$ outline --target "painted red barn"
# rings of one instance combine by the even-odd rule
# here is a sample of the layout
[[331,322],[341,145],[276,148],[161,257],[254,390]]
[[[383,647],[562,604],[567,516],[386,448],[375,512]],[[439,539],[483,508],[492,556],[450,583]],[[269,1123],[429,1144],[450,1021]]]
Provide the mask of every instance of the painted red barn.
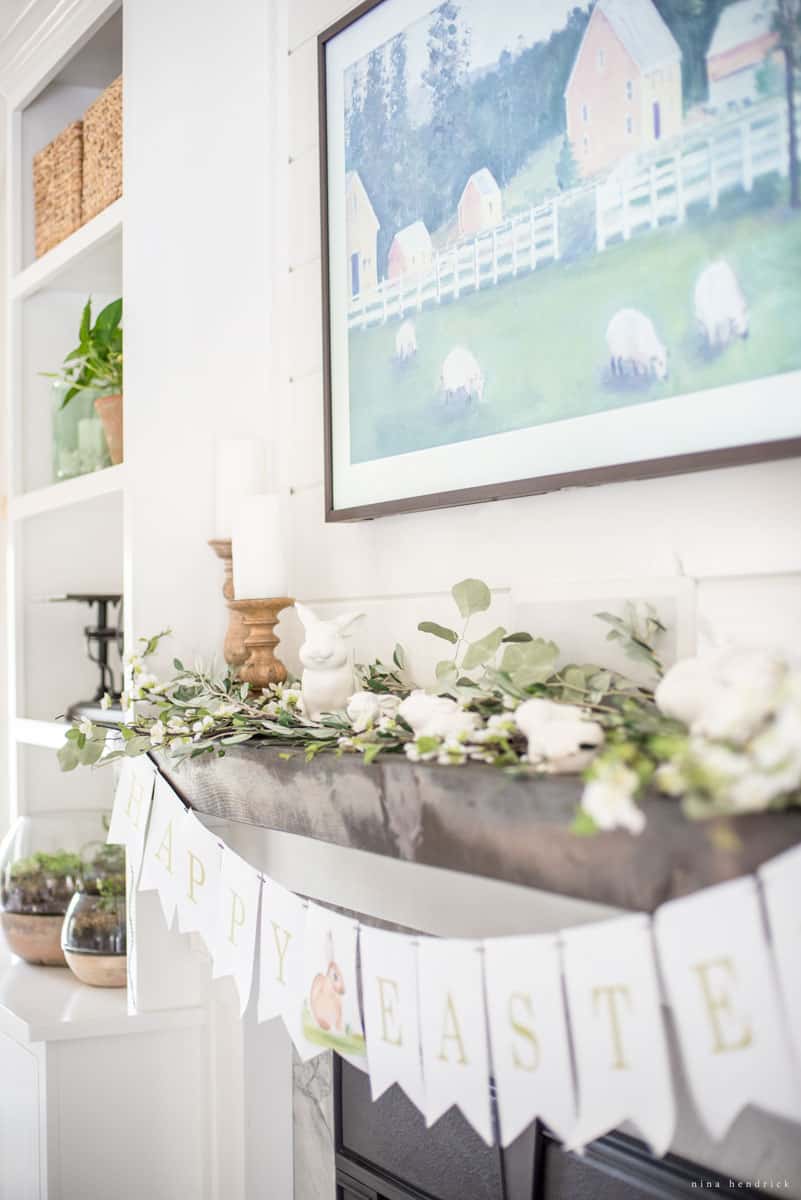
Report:
[[753,102],[759,98],[758,77],[759,68],[778,46],[778,36],[772,29],[774,5],[766,0],[738,0],[721,12],[706,55],[706,61],[710,104],[716,107]]
[[597,0],[582,40],[565,91],[567,133],[577,165],[585,178],[611,169],[622,159],[635,152],[646,150],[680,132],[683,122],[681,52],[678,43],[651,0]]
[[423,221],[418,220],[398,232],[393,239],[388,255],[388,277],[392,279],[404,275],[416,275],[429,270],[433,264],[433,244],[429,233]]
[[476,234],[493,227],[503,220],[503,203],[501,191],[493,175],[487,167],[483,167],[470,176],[462,193],[458,206],[458,232],[460,237]]

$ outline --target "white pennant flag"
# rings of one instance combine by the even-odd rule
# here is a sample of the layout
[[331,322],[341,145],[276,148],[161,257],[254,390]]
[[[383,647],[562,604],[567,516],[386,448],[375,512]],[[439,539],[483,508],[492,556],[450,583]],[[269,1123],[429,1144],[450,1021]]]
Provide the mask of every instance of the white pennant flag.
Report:
[[575,1101],[557,936],[552,935],[501,937],[484,942],[484,964],[493,1073],[496,1084],[502,1146],[509,1146],[535,1118],[540,1118],[564,1141],[575,1125]]
[[260,981],[258,999],[258,1022],[267,1021],[277,1016],[281,1016],[299,1054],[306,1056],[308,1049],[302,1028],[302,1018],[304,991],[304,947],[306,916],[306,903],[271,879],[264,879],[261,906]]
[[763,865],[758,872],[762,885],[771,933],[773,954],[784,999],[785,1015],[795,1050],[797,1072],[801,1070],[801,904],[801,846],[797,846]]
[[360,943],[362,999],[372,1099],[376,1101],[393,1083],[398,1083],[412,1102],[423,1112],[425,1107],[420,1044],[416,941],[405,935],[362,926],[360,930]]
[[164,778],[157,775],[151,811],[151,815],[139,884],[139,891],[157,890],[167,926],[171,926],[177,902],[179,865],[177,844],[178,830],[184,819],[185,807]]
[[107,843],[126,845],[129,868],[134,864],[137,875],[143,852],[155,778],[155,773],[150,764],[132,759],[124,759],[115,791],[112,814],[107,837]]
[[305,1058],[311,1058],[327,1049],[333,1049],[362,1070],[366,1070],[366,1050],[359,1006],[357,982],[357,948],[358,926],[355,921],[310,902],[307,911],[304,948],[304,980],[301,1017],[306,1049]]
[[138,930],[136,893],[143,857],[156,773],[148,761],[132,759],[123,759],[117,783],[107,842],[124,845],[126,850],[127,997],[129,1014],[136,1014],[138,1007]]
[[259,873],[231,849],[226,846],[222,854],[217,919],[213,942],[209,947],[213,964],[212,977],[216,979],[233,975],[240,997],[240,1015],[244,1015],[251,995],[254,966],[261,881]]
[[455,1104],[488,1145],[494,1144],[489,1087],[489,1066],[483,986],[482,954],[480,944],[472,941],[427,938],[419,940],[418,959],[421,1036],[427,1124],[431,1125]]
[[638,914],[562,931],[564,975],[576,1063],[579,1120],[568,1140],[569,1148],[580,1148],[629,1119],[635,1124],[656,1154],[663,1155],[670,1145],[675,1126],[675,1106],[659,988],[648,917]]
[[755,880],[744,877],[665,904],[656,912],[655,935],[664,982],[674,1014],[686,1072],[698,1112],[712,1137],[720,1140],[743,1108],[752,1103],[774,1114],[800,1119],[801,1101],[793,1075],[787,1069],[787,1048],[782,1011],[774,985],[774,976],[764,933]]
[[191,810],[186,810],[175,831],[174,851],[177,859],[177,887],[176,898],[178,930],[182,933],[199,932],[211,952],[215,937],[220,889],[220,872],[222,849],[216,837],[202,825]]

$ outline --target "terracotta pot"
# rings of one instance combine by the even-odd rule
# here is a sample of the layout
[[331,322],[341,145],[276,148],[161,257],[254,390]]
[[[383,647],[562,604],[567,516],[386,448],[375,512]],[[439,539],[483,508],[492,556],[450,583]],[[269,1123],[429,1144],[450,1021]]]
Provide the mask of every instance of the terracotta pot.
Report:
[[67,966],[61,946],[61,935],[64,918],[62,915],[35,915],[7,912],[2,915],[2,927],[7,943],[13,954],[34,965],[55,966]]
[[117,465],[123,461],[123,394],[116,394],[97,397],[94,402],[95,409],[102,423],[112,464]]
[[103,955],[64,950],[67,964],[75,976],[82,982],[91,986],[109,988],[121,988],[127,985],[127,955]]

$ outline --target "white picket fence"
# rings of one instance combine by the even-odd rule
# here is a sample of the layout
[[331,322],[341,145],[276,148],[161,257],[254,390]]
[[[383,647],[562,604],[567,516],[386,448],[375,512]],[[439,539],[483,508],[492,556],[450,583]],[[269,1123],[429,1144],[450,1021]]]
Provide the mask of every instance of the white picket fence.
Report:
[[[760,104],[742,114],[709,127],[685,133],[661,153],[655,153],[646,161],[640,159],[636,170],[628,176],[615,175],[596,189],[596,245],[601,252],[613,238],[629,239],[633,234],[657,227],[662,221],[684,222],[689,205],[701,203],[715,210],[723,190],[738,186],[750,193],[756,179],[771,172],[788,173],[788,123],[786,102],[780,101]],[[796,99],[797,109],[801,109],[801,101]]]
[[446,300],[456,300],[465,293],[475,292],[523,272],[535,270],[542,261],[554,261],[559,259],[559,200],[554,200],[520,214],[470,239],[464,239],[436,253],[430,270],[417,274],[384,280],[375,289],[352,297],[349,310],[349,328],[362,328],[385,323],[393,317],[403,318],[406,314]]
[[[586,193],[595,192],[595,239],[597,251],[603,251],[612,240],[625,239],[667,221],[683,222],[690,205],[701,203],[714,210],[723,191],[737,186],[750,193],[757,178],[773,172],[788,175],[788,125],[786,102],[782,99],[761,103],[736,116],[683,133],[658,152],[638,158],[631,174],[619,169],[604,183],[582,185],[470,239],[464,239],[435,254],[431,268],[424,272],[382,281],[376,288],[350,298],[349,328],[366,328],[480,290],[560,257],[560,208],[569,206]],[[797,124],[801,149],[801,99],[796,98]]]

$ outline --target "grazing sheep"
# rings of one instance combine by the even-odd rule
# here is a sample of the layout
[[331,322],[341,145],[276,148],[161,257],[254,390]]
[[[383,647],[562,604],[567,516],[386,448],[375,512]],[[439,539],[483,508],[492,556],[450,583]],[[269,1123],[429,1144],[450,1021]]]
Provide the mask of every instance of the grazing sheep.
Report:
[[484,379],[480,366],[472,353],[463,347],[457,347],[450,351],[443,363],[440,382],[446,405],[460,398],[464,401],[475,398],[479,403],[483,401]]
[[397,331],[395,341],[395,357],[398,362],[406,362],[417,354],[417,343],[415,329],[413,322],[409,320],[405,320]]
[[749,331],[749,321],[747,305],[735,273],[725,260],[718,260],[705,268],[697,280],[694,295],[695,316],[704,334],[710,350],[723,349],[734,337],[747,338]]
[[658,336],[652,321],[640,311],[633,309],[621,309],[612,317],[607,328],[606,337],[612,375],[624,375],[628,369],[632,374],[650,376],[663,381],[668,375],[667,352]]

